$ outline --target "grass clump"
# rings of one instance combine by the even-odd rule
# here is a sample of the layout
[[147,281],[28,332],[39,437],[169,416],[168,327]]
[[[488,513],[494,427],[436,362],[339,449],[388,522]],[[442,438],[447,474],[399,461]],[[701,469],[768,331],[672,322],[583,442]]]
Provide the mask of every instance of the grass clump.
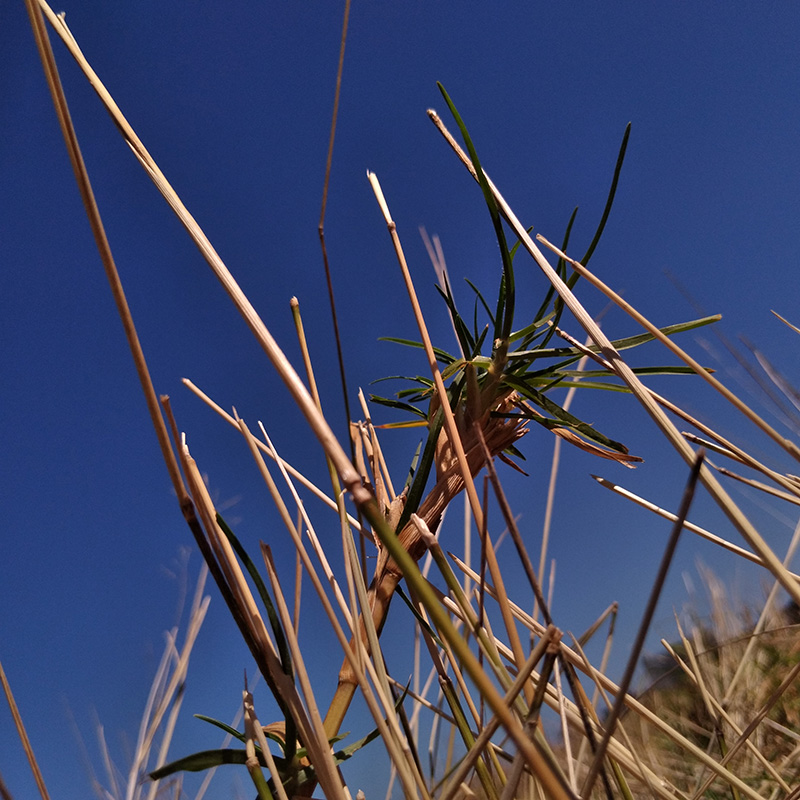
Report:
[[[789,797],[796,771],[792,729],[798,704],[790,689],[798,667],[790,636],[765,635],[775,624],[765,612],[752,636],[727,635],[711,645],[699,628],[671,650],[686,678],[678,686],[635,697],[630,691],[633,673],[670,560],[697,487],[706,489],[751,548],[739,554],[764,566],[795,603],[800,603],[798,580],[727,494],[709,463],[676,427],[675,420],[698,422],[641,383],[644,375],[691,375],[710,384],[793,457],[800,452],[678,346],[671,337],[714,321],[712,316],[658,329],[587,271],[611,211],[630,131],[626,128],[601,220],[580,259],[571,257],[574,213],[557,248],[540,235],[534,241],[487,174],[465,124],[447,93],[441,91],[463,141],[463,149],[434,111],[428,116],[479,186],[499,249],[501,278],[495,296],[470,283],[475,300],[470,315],[459,309],[443,260],[437,259],[440,294],[457,339],[458,353],[432,344],[388,201],[375,174],[368,175],[405,283],[420,339],[394,341],[423,350],[427,373],[408,376],[395,398],[372,396],[376,404],[401,410],[409,417],[393,427],[417,425],[425,438],[397,491],[382,455],[381,433],[364,402],[362,420],[349,419],[352,441],[343,447],[321,409],[309,357],[302,379],[87,62],[66,27],[42,0],[29,0],[33,24],[80,187],[127,334],[159,442],[186,522],[273,698],[258,707],[247,682],[242,688],[243,729],[205,718],[238,742],[169,760],[162,751],[150,777],[158,782],[181,773],[236,763],[245,769],[259,798],[350,797],[340,766],[380,741],[391,763],[393,777],[406,797],[568,798],[652,796],[683,799],[721,790],[736,797]],[[300,580],[311,584],[344,657],[326,712],[307,668],[314,651],[297,631],[298,586],[286,586],[267,543],[249,555],[215,506],[166,398],[157,399],[74,135],[41,12],[82,67],[130,148],[183,224],[271,361],[316,436],[329,465],[330,492],[301,475],[276,448],[261,423],[256,431],[187,381],[187,386],[237,430],[272,498],[298,556]],[[522,440],[532,422],[590,454],[631,467],[641,460],[615,438],[569,412],[569,401],[555,402],[553,391],[584,388],[631,393],[687,464],[687,489],[623,679],[617,686],[583,649],[610,615],[604,613],[583,640],[565,641],[543,589],[544,569],[536,570],[501,484],[496,461],[520,468]],[[391,652],[381,638],[390,603],[400,593],[428,664],[419,659],[410,684],[393,673]],[[611,340],[572,291],[581,278],[592,283],[644,327],[642,334]],[[479,569],[472,569],[469,546],[459,556],[445,552],[439,540],[443,515],[463,491],[481,545]],[[489,489],[515,546],[515,557],[535,599],[534,614],[523,608],[507,585],[497,553],[498,535],[488,524]],[[708,427],[696,424],[710,446],[756,471],[796,503],[800,489],[794,477],[773,473]],[[519,309],[516,290],[517,261],[531,258],[550,286],[536,309]],[[631,367],[623,353],[656,339],[682,362],[677,366]],[[357,693],[372,716],[373,730],[353,743],[342,734],[343,721]],[[333,514],[320,521],[307,510],[301,491],[321,497]],[[581,324],[588,338],[585,345],[560,330],[565,310]],[[340,528],[336,546],[316,533],[321,525]],[[423,714],[433,742],[426,757],[421,736]],[[303,352],[308,353],[297,303],[293,305]],[[325,192],[319,232],[327,268],[324,233]],[[731,704],[737,686],[746,687],[740,707]],[[559,726],[559,737],[542,720],[549,713]],[[483,471],[487,478],[481,498],[476,482]],[[448,742],[445,758],[436,757],[440,742]],[[367,570],[367,551],[375,555],[375,569]],[[749,693],[759,674],[762,694]]]

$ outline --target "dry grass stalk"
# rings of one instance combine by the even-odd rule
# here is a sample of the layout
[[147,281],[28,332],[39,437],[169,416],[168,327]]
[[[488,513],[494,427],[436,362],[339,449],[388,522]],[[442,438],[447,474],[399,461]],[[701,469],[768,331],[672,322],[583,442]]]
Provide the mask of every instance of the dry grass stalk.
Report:
[[[488,744],[502,723],[496,715],[486,721],[473,747],[450,777],[440,796],[440,800],[448,800],[453,797],[466,777],[473,762]],[[508,707],[512,707],[523,688],[533,674],[535,665],[539,662],[550,645],[557,636],[557,630],[553,627],[545,631],[538,644],[531,652],[525,663],[521,665],[516,679],[509,687],[503,699]]]
[[[147,771],[150,754],[155,738],[165,716],[169,711],[169,717],[156,758],[156,767],[165,763],[181,705],[182,687],[186,680],[190,656],[209,606],[210,598],[203,595],[207,570],[204,566],[197,584],[182,651],[178,652],[176,645],[176,631],[170,632],[162,663],[163,669],[159,669],[159,677],[154,681],[142,720],[133,763],[130,770],[126,792],[126,800],[133,800]],[[156,787],[151,785],[148,797],[154,798]],[[171,662],[171,674],[167,671]]]
[[[327,495],[313,482],[301,473],[288,462],[282,459],[281,463],[285,469],[289,473],[326,505],[334,511],[338,509],[338,503]],[[239,422],[188,379],[183,379],[183,384],[231,426],[240,429]],[[274,459],[275,456],[269,446],[256,438],[255,444],[259,451]],[[348,515],[348,523],[357,530],[361,531],[361,523],[354,517]]]
[[[684,521],[683,525],[685,529],[697,534],[702,538],[715,544],[747,560],[760,565],[766,566],[761,558],[753,553],[730,542],[691,522]],[[673,522],[677,519],[676,515],[639,496],[615,483],[599,476],[591,476],[602,486],[627,499],[663,518]],[[800,581],[800,576],[789,572],[790,577]]]
[[[634,713],[689,755],[702,766],[706,767],[752,800],[757,800],[761,796],[734,774],[723,767],[677,729],[669,724],[662,715],[655,713],[631,694],[626,694],[623,699],[629,711]],[[612,737],[609,753],[633,775],[638,775],[637,760],[624,747]],[[538,635],[544,635],[545,628],[517,605],[511,603],[512,613],[520,622]],[[576,706],[572,702],[564,701],[571,727],[582,734],[584,733],[582,720]],[[562,655],[577,669],[586,673],[584,662],[580,655],[562,642],[560,647]],[[620,695],[619,686],[604,674],[594,671],[590,677],[596,678],[604,690],[616,697]],[[545,700],[552,709],[559,708],[559,700],[554,691],[549,690]],[[498,649],[506,658],[514,660],[511,651],[502,642],[497,642]],[[454,557],[455,563],[475,580],[479,576]],[[653,772],[648,779],[656,782],[665,780],[663,776]],[[489,595],[496,598],[495,590],[488,582],[485,589]],[[448,607],[454,613],[459,614],[457,606],[448,602]],[[667,793],[661,796],[672,797],[676,795]]]
[[[243,430],[252,453],[268,485],[296,547],[299,555],[343,649],[356,684],[361,688],[369,708],[394,761],[403,760],[397,745],[398,737],[396,731],[392,733],[385,720],[386,710],[382,708],[369,685],[368,673],[375,684],[377,680],[372,663],[348,643],[348,637],[342,628],[297,530],[293,525],[275,485],[271,478],[254,439],[242,422]],[[317,538],[313,536],[312,543],[325,568],[329,583],[334,590],[341,610],[352,634],[356,618],[351,616],[349,607],[335,580]],[[283,469],[283,476],[293,493],[300,511],[304,513],[301,503],[289,480],[287,472]],[[336,734],[327,718],[324,724],[327,737]],[[268,447],[280,468],[283,462],[268,442]],[[313,527],[308,527],[309,536],[313,535]]]
[[[446,444],[440,447],[437,462],[437,480],[421,505],[417,515],[429,531],[437,528],[444,510],[464,488],[465,484],[461,464],[456,461]],[[377,564],[370,588],[373,623],[377,630],[381,630],[394,592],[403,576],[402,569],[383,547],[379,552]],[[487,416],[486,422],[490,448],[495,454],[504,450],[525,433],[525,427],[518,422]],[[414,561],[418,561],[428,548],[417,524],[410,520],[398,534],[399,543]],[[465,458],[471,475],[476,475],[484,464],[484,457],[478,441],[474,435],[467,440]],[[339,680],[342,696],[353,696],[353,677],[346,663],[341,670]],[[511,408],[513,401],[507,398],[499,408]]]
[[[460,427],[450,406],[448,396],[416,294],[400,240],[385,198],[376,175],[368,172],[369,179],[387,225],[407,290],[436,390],[432,404],[437,400],[443,414],[444,424],[437,451],[437,474],[439,478],[457,463],[478,532],[482,532],[484,515],[473,481],[476,472],[468,460],[466,453],[469,442],[464,440],[463,436],[468,436],[473,423],[478,423],[482,429],[491,424],[490,413],[500,411],[498,404],[509,398],[502,395],[496,399],[491,385],[481,390],[479,399],[477,390],[472,393],[473,407],[464,408],[464,420]],[[524,660],[522,646],[512,621],[506,610],[505,604],[501,603],[500,608],[512,646],[520,662]],[[492,552],[488,549],[487,554],[490,570],[497,589],[502,595],[504,588],[499,568]],[[490,447],[493,456],[502,452],[517,439],[513,439],[496,451]],[[420,516],[428,522],[423,505]],[[484,437],[490,439],[489,429],[485,429]],[[502,426],[512,431],[514,426]],[[429,418],[433,419],[433,407]]]
[[[617,723],[617,730],[624,741],[625,746],[637,764],[638,773],[650,792],[656,795],[660,792],[652,785],[652,777],[654,773],[647,768],[638,748],[631,739],[621,720]],[[591,663],[578,640],[572,637],[574,649],[583,660],[584,672],[591,677],[595,687],[595,697],[602,697],[606,710],[611,711],[613,707],[613,701],[605,690],[599,677],[605,671],[601,668],[597,670]],[[597,702],[594,698],[587,702],[587,709],[592,709],[595,724],[600,728],[602,727],[597,711]],[[576,764],[578,767],[585,762],[581,752]],[[582,751],[586,747],[585,739],[582,743]]]
[[264,730],[261,726],[255,713],[253,696],[246,686],[243,692],[243,704],[247,754],[246,766],[257,789],[259,798],[265,800],[272,797],[264,778],[255,748],[257,742],[272,776],[276,792],[280,800],[288,800],[281,776],[265,737]]
[[316,768],[320,783],[329,798],[341,797],[341,785],[331,758],[326,736],[320,741],[318,734],[298,693],[294,682],[285,671],[234,553],[217,520],[217,514],[195,463],[185,445],[180,452],[183,469],[188,481],[193,500],[202,520],[207,536],[244,624],[243,634],[262,673],[276,689],[288,708],[297,727],[299,736],[307,748]]
[[43,800],[49,800],[49,794],[25,728],[10,686],[10,684],[0,661],[0,679],[6,700],[9,706],[14,724],[35,779],[38,791]]
[[199,225],[189,212],[81,52],[62,17],[55,15],[44,0],[38,0],[38,4],[90,82],[139,162],[184,226],[270,360],[328,455],[335,465],[340,477],[358,505],[370,504],[372,497],[361,486],[360,478],[302,381],[279,347],[252,304],[243,292]]
[[[598,348],[606,355],[615,374],[622,379],[641,403],[668,440],[689,466],[694,458],[694,452],[689,446],[606,336],[583,307],[560,276],[555,272],[497,189],[486,175],[487,181],[502,214],[524,247],[529,253]],[[800,604],[800,586],[792,578],[752,524],[728,495],[710,471],[703,467],[699,479],[725,514],[790,595]],[[434,112],[429,110],[429,116],[465,165],[471,170],[471,163]],[[580,264],[548,243],[549,247],[587,278],[590,273]],[[773,434],[776,441],[795,457],[800,457],[800,449],[777,434]],[[758,426],[767,432],[771,429],[765,423]],[[610,298],[615,299],[614,293],[608,289]],[[753,415],[748,416],[755,421]]]

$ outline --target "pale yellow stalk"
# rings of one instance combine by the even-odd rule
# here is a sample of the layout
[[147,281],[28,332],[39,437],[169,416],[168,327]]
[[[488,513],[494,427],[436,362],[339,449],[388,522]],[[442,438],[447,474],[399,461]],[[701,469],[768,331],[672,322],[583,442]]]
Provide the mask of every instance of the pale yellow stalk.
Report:
[[[288,473],[296,479],[326,505],[331,509],[338,512],[338,507],[336,501],[322,491],[310,480],[285,460],[281,458],[281,462]],[[231,426],[239,430],[239,424],[237,420],[223,409],[212,399],[195,385],[191,380],[183,378],[183,384]],[[267,444],[255,438],[256,447],[274,460],[275,456]],[[360,532],[362,526],[355,517],[348,515],[348,523]]]
[[[438,800],[452,800],[461,784],[465,779],[475,760],[488,744],[502,723],[496,714],[485,723],[476,740],[473,749],[465,756],[451,775],[440,794]],[[505,694],[504,702],[508,708],[514,704],[524,685],[529,682],[535,666],[541,659],[557,633],[556,628],[552,627],[543,632],[542,636],[525,661],[519,665],[519,672],[516,678]]]
[[197,222],[189,212],[83,55],[62,18],[54,14],[45,0],[38,0],[39,5],[100,98],[133,153],[189,234],[280,376],[298,407],[334,464],[341,479],[358,505],[370,503],[371,496],[361,485],[360,477],[306,388],[249,300],[245,295]]
[[[377,685],[377,678],[371,663],[363,652],[358,658],[352,649],[349,636],[343,630],[329,598],[306,550],[299,532],[288,518],[287,527],[300,557],[323,607],[353,673],[354,679],[361,690],[366,703],[380,732],[381,737],[393,762],[405,763],[401,748],[398,746],[395,733],[389,728],[384,717],[384,712],[374,695],[367,676]],[[256,440],[244,425],[245,438],[262,475],[268,483],[274,486],[265,464]],[[351,616],[348,606],[341,594],[341,591],[337,591],[341,611],[347,621],[352,636],[356,628],[355,621]],[[334,736],[338,731],[338,725],[334,731],[327,723],[326,717],[325,727],[327,736]],[[274,452],[274,457],[280,466],[283,462]],[[279,508],[285,508],[280,500]],[[355,636],[355,641],[360,642],[359,638]],[[276,491],[275,497],[281,497]]]
[[[310,722],[310,740],[303,738],[302,743],[311,757],[311,761],[320,779],[320,783],[328,800],[349,800],[343,788],[341,777],[333,760],[331,749],[298,641],[293,629],[290,615],[269,547],[262,542],[261,551],[267,570],[267,576],[272,590],[275,607],[280,617],[282,626],[291,654],[295,680],[299,685]],[[328,772],[333,781],[327,785],[322,776]]]
[[[598,670],[594,668],[578,640],[572,637],[573,647],[583,662],[583,670],[592,680],[595,686],[594,697],[601,696],[608,711],[613,707],[613,702],[603,687],[598,675],[605,674],[603,669]],[[654,793],[654,789],[650,782],[650,775],[648,769],[641,759],[637,748],[631,740],[621,719],[617,724],[614,735],[619,735],[624,741],[628,751],[636,763],[641,778],[647,785],[650,791]],[[600,721],[596,711],[597,705],[595,698],[588,707],[594,711],[593,719],[596,724]]]
[[[739,556],[762,566],[766,566],[763,560],[755,554],[728,541],[689,521],[684,521],[683,527],[705,539]],[[629,500],[663,518],[674,522],[678,519],[676,515],[654,504],[613,482],[595,475],[591,476],[602,486]],[[788,577],[800,582],[800,575],[787,571]]]
[[[609,360],[615,373],[623,380],[689,467],[694,463],[695,454],[672,423],[599,327],[585,310],[566,284],[549,263],[487,175],[486,180],[503,215],[520,241],[584,329]],[[794,600],[800,604],[800,586],[788,572],[749,520],[728,495],[709,469],[703,465],[700,472],[700,480],[730,521]],[[800,449],[777,434],[750,411],[746,415],[794,456],[800,458]],[[471,168],[469,160],[438,118],[435,112],[429,111],[429,115],[465,164]],[[548,244],[557,254],[588,278],[588,271],[557,248]],[[707,381],[709,377],[698,363],[697,368]],[[729,398],[736,405],[740,401]]]
[[[374,173],[368,171],[368,177],[387,225],[409,297],[444,416],[444,427],[460,468],[476,527],[481,535],[484,531],[484,514],[474,484],[461,439],[438,364],[417,297],[396,227],[377,177]],[[512,647],[519,663],[524,663],[524,653],[518,633],[509,614],[501,601],[500,609]],[[486,556],[492,578],[501,596],[506,592],[500,570],[492,547],[487,538]],[[530,702],[529,687],[523,687]]]

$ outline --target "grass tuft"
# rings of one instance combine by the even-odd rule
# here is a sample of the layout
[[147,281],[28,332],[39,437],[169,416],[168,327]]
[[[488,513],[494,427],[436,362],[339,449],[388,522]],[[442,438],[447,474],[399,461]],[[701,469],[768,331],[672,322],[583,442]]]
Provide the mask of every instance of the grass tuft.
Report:
[[[206,718],[240,743],[173,758],[167,752],[175,728],[188,659],[208,602],[198,595],[182,651],[172,633],[150,696],[124,790],[109,759],[109,796],[133,799],[180,790],[180,774],[234,763],[245,769],[260,799],[309,797],[316,791],[333,800],[350,800],[343,764],[381,746],[405,798],[610,798],[793,798],[800,768],[797,630],[800,584],[789,568],[800,529],[786,554],[777,554],[722,484],[742,480],[777,502],[800,505],[798,479],[775,471],[644,384],[653,374],[706,382],[761,435],[798,459],[800,449],[676,343],[676,338],[720,318],[708,316],[659,329],[586,268],[611,217],[631,129],[626,126],[602,216],[581,260],[572,258],[574,212],[558,247],[522,223],[492,180],[454,100],[439,86],[464,144],[463,149],[435,111],[429,117],[480,190],[501,257],[496,297],[470,282],[474,302],[466,315],[459,309],[439,240],[423,235],[439,280],[438,292],[459,346],[454,354],[433,343],[390,206],[375,172],[367,175],[407,292],[420,338],[391,340],[423,352],[421,374],[406,376],[395,398],[373,396],[374,407],[404,418],[377,426],[362,392],[351,399],[338,347],[349,442],[341,443],[323,409],[297,300],[290,303],[303,359],[303,379],[84,57],[74,37],[43,0],[27,0],[42,59],[79,185],[133,355],[161,449],[186,522],[272,697],[257,702],[247,682],[242,687],[243,730]],[[327,463],[330,495],[279,453],[262,422],[250,427],[234,408],[231,415],[188,380],[184,384],[240,435],[296,552],[296,574],[280,575],[269,543],[261,542],[255,560],[220,514],[165,397],[159,405],[73,129],[47,35],[45,17],[86,75],[134,155],[186,229],[269,359],[316,438]],[[638,401],[686,464],[686,494],[674,514],[599,476],[600,484],[674,524],[619,685],[606,674],[618,607],[592,611],[596,622],[578,639],[564,634],[546,589],[550,504],[537,568],[503,485],[501,463],[520,468],[531,422],[552,434],[555,452],[548,491],[552,499],[562,444],[629,468],[643,461],[622,442],[624,418],[608,433],[569,411],[577,388],[626,393]],[[735,555],[761,565],[773,583],[763,607],[750,620],[708,570],[701,577],[711,596],[709,621],[678,622],[678,636],[648,668],[659,680],[637,697],[630,688],[679,535],[685,529]],[[319,657],[313,632],[301,625],[300,584],[309,585],[341,650],[341,667],[321,686],[308,664]],[[573,292],[580,277],[631,316],[644,332],[613,340]],[[324,229],[349,9],[345,11],[319,227],[320,244],[334,319],[333,286]],[[749,546],[746,550],[688,520],[696,491],[711,498]],[[425,437],[410,465],[387,462],[381,440],[388,428],[414,425]],[[549,282],[538,309],[521,308],[517,294],[521,263],[536,266]],[[371,715],[372,730],[350,743],[341,729],[356,696]],[[651,341],[681,363],[633,367],[628,352]],[[463,494],[465,545],[455,554],[443,520]],[[401,644],[386,641],[385,625],[394,595],[412,638]],[[798,394],[766,359],[754,353],[775,393],[795,406]],[[398,647],[414,651],[414,674],[402,676],[395,667]],[[583,344],[560,327],[568,311],[586,333]],[[605,629],[601,663],[595,664],[584,648]],[[705,459],[706,451],[752,473],[746,476]],[[501,552],[503,525],[514,544]],[[699,434],[679,431],[677,423],[691,425]],[[154,782],[141,785],[145,770]]]

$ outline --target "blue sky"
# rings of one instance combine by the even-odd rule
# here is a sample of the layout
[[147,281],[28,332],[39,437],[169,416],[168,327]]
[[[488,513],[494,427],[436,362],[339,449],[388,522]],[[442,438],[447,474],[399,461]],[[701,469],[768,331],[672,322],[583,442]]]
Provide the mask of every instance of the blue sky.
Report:
[[[799,324],[796,243],[800,182],[797,34],[800,10],[792,3],[353,4],[326,226],[351,387],[388,374],[424,370],[419,355],[376,340],[383,335],[416,336],[387,234],[364,173],[373,169],[381,180],[437,342],[455,348],[418,228],[440,236],[455,289],[465,303],[464,276],[494,292],[501,264],[480,193],[426,118],[426,107],[446,112],[435,82],[442,81],[467,122],[485,167],[525,224],[558,241],[575,204],[581,206],[572,241],[582,253],[600,216],[625,124],[633,127],[616,203],[592,268],[650,319],[663,326],[699,315],[675,286],[680,283],[707,313],[723,313],[720,331],[732,341],[743,334],[797,384],[797,337],[769,313],[773,309]],[[171,491],[70,169],[22,4],[6,4],[0,29],[0,89],[3,274],[0,316],[2,351],[3,556],[0,560],[0,654],[54,797],[85,797],[89,791],[70,714],[92,749],[95,712],[122,763],[122,732],[133,738],[166,629],[174,623],[179,587],[170,575],[190,539]],[[341,23],[339,3],[110,3],[76,0],[62,9],[87,57],[284,348],[298,362],[288,298],[298,295],[326,408],[340,435],[342,414],[317,230]],[[300,468],[324,480],[323,459],[276,376],[188,238],[130,154],[64,48],[53,41],[75,125],[158,392],[170,393],[178,419],[216,497],[234,502],[229,513],[243,541],[272,540],[287,570],[292,558],[241,440],[180,385],[184,376],[253,423],[260,418]],[[580,633],[609,602],[620,601],[622,640],[634,630],[669,526],[610,496],[588,477],[596,471],[669,508],[677,505],[686,472],[632,399],[584,394],[573,410],[646,460],[635,474],[575,451],[564,454],[551,554],[558,562],[554,614],[562,628]],[[240,697],[242,669],[253,668],[214,589],[210,613],[196,649],[175,755],[216,744],[215,734],[189,715],[196,711],[229,719]],[[757,593],[764,575],[687,536],[682,543],[657,620],[658,635],[672,636],[671,613],[687,601],[684,580],[701,558],[743,593]],[[651,383],[780,469],[798,471],[693,379],[659,379]],[[552,438],[536,429],[523,442],[531,478],[505,478],[532,549],[538,548]],[[34,791],[7,713],[0,712],[0,773],[18,799]],[[789,540],[792,512],[770,513],[747,494],[741,504],[779,552]],[[692,335],[681,341],[738,390],[736,367],[706,330],[709,351]],[[392,434],[383,441],[400,482],[417,438]],[[533,307],[544,288],[539,272],[527,266],[518,273],[521,294]],[[700,498],[691,518],[735,538],[718,513]],[[320,668],[321,703],[334,690],[330,665],[340,654],[324,643]],[[638,332],[633,322],[613,311],[603,322],[612,339]],[[353,766],[351,787],[383,792],[382,779]],[[587,286],[578,295],[594,314],[606,303]],[[200,558],[192,550],[188,571],[195,576]],[[641,359],[669,360],[653,347]],[[310,631],[317,614],[308,598]],[[380,421],[397,418],[377,408]]]

